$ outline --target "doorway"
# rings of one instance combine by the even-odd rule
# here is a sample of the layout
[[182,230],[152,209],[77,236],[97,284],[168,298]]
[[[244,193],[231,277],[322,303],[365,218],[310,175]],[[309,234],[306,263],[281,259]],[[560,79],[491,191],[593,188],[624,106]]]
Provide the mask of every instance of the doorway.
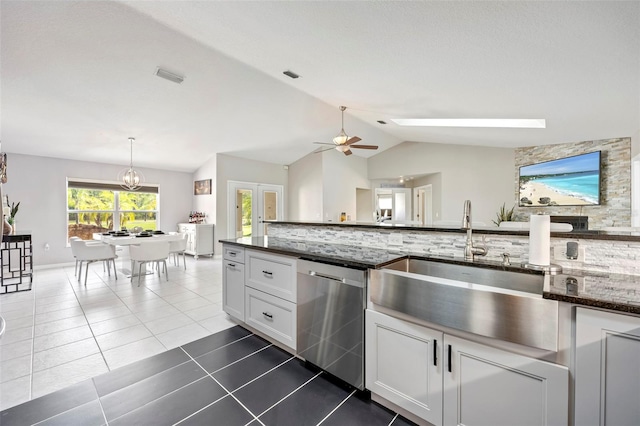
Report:
[[430,184],[414,188],[414,203],[415,201],[414,215],[413,219],[421,225],[426,226],[431,226],[433,222],[432,214],[433,216],[432,191],[432,185]]
[[262,221],[283,220],[283,197],[284,189],[282,185],[265,184],[229,181],[228,186],[228,238],[253,237],[265,236],[267,225]]

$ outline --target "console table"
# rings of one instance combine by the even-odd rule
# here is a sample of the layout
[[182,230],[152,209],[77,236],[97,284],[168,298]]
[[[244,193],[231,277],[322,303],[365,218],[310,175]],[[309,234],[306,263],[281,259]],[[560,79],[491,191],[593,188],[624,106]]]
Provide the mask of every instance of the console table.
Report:
[[16,234],[3,235],[0,250],[0,295],[14,292],[31,290],[33,277],[33,262],[31,234],[21,233]]

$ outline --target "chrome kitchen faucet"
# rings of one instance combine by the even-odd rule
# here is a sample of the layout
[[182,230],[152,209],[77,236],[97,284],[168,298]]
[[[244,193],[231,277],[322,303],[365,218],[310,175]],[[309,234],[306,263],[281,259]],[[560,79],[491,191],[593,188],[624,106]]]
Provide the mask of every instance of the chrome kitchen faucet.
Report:
[[488,249],[485,244],[477,246],[473,246],[472,229],[471,200],[465,200],[463,213],[462,228],[467,230],[467,235],[465,247],[464,252],[464,256],[465,260],[469,260],[473,261],[475,255],[486,256]]

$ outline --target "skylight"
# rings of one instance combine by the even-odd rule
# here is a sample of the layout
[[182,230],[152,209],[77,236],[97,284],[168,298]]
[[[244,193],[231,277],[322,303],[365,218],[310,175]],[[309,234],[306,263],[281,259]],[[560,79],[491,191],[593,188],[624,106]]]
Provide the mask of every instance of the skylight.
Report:
[[403,126],[446,127],[482,127],[505,128],[546,128],[546,119],[480,119],[468,118],[464,119],[458,118],[438,118],[428,119],[422,118],[420,119],[390,119],[396,124]]

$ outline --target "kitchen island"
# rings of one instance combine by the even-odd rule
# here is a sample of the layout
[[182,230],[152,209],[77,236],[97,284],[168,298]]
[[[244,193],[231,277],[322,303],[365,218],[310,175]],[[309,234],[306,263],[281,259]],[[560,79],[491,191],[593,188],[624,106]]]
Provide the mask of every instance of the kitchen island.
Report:
[[[378,272],[403,259],[415,259],[537,276],[544,280],[543,293],[537,297],[556,304],[552,316],[535,320],[556,327],[557,343],[555,350],[536,348],[464,331],[459,328],[428,321],[377,304],[368,299],[366,314],[366,388],[372,392],[372,398],[422,424],[447,424],[472,423],[477,420],[499,424],[506,419],[528,419],[533,424],[574,424],[588,424],[587,419],[604,418],[606,423],[639,423],[639,407],[632,401],[635,387],[640,379],[640,360],[640,295],[636,290],[640,281],[640,270],[635,255],[640,256],[640,237],[626,233],[552,234],[552,245],[554,252],[570,241],[578,241],[584,251],[578,261],[564,259],[557,253],[551,257],[553,262],[562,264],[564,272],[557,275],[547,275],[520,267],[528,252],[528,233],[520,231],[474,230],[484,236],[490,255],[470,261],[463,260],[464,234],[462,230],[395,226],[279,223],[269,225],[269,237],[221,241],[226,247],[284,257],[288,259],[304,259],[322,263]],[[511,256],[511,265],[504,265],[500,255],[507,250]],[[569,401],[570,388],[576,401]],[[462,400],[453,395],[467,395]],[[494,315],[489,309],[484,315]]]

